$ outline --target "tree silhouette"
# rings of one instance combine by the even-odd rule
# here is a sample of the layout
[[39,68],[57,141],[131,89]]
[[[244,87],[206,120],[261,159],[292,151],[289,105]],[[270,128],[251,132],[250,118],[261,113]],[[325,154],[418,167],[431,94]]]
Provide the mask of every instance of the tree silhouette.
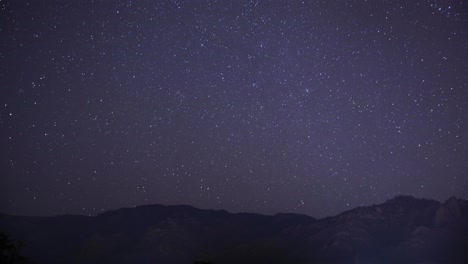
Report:
[[1,232],[0,233],[0,263],[9,264],[23,264],[27,263],[27,259],[19,254],[19,245],[13,241],[11,241],[5,233]]

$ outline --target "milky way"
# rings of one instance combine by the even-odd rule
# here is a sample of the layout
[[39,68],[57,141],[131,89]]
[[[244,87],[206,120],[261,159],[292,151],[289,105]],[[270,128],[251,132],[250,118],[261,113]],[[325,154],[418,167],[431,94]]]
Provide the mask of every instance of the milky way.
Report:
[[119,1],[15,1],[1,1],[0,22],[0,212],[23,215],[96,214],[109,209],[147,204],[189,204],[197,207],[262,213],[295,212],[319,217],[336,214],[349,208],[381,202],[398,194],[442,200],[452,196],[468,199],[468,5],[462,1]]

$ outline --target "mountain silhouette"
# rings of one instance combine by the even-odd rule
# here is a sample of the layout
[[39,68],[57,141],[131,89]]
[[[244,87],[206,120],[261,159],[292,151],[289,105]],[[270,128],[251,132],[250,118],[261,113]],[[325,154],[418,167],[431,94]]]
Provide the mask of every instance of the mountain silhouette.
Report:
[[84,216],[68,215],[48,217],[35,217],[0,215],[0,230],[12,238],[23,243],[22,254],[34,263],[209,263],[217,264],[246,263],[357,263],[365,264],[378,263],[453,263],[468,263],[468,201],[452,197],[444,203],[426,199],[419,199],[409,196],[398,196],[381,204],[356,208],[332,217],[318,219],[298,214],[279,214],[271,216],[249,213],[232,213],[222,210],[203,210],[184,205],[176,206],[148,205],[109,211],[96,216]]

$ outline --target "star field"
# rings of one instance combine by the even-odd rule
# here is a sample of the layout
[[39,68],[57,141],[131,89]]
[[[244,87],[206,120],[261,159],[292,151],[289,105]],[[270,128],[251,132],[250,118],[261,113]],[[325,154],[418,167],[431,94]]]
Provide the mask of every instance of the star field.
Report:
[[155,203],[170,204],[190,204],[198,207],[263,213],[294,212],[320,217],[336,214],[352,207],[380,202],[399,194],[443,200],[452,195],[468,199],[468,11],[466,2],[445,0],[426,1],[87,1],[0,1],[0,202],[0,212],[29,215],[76,214],[96,214],[109,209]]

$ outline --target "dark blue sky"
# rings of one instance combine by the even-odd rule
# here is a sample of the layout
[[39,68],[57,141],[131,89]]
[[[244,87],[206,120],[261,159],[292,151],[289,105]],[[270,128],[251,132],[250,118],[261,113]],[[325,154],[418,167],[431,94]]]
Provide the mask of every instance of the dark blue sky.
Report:
[[171,204],[189,204],[199,207],[263,213],[294,212],[320,217],[335,214],[353,207],[378,203],[399,194],[444,200],[453,195],[468,199],[468,5],[462,1],[96,1],[10,1],[0,2],[0,212],[25,215],[78,214],[96,214],[108,209],[154,203]]

